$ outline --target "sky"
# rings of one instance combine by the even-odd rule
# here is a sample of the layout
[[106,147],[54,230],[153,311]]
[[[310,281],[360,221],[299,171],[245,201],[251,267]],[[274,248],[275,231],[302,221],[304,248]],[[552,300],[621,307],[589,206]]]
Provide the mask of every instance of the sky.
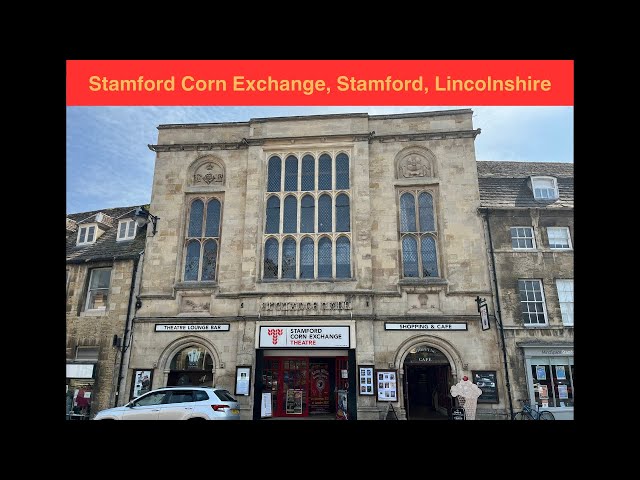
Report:
[[156,127],[161,124],[189,123],[245,122],[253,118],[341,113],[365,113],[375,115],[468,108],[473,110],[473,126],[482,130],[475,140],[476,160],[501,161],[573,162],[573,107],[509,107],[503,106],[475,107],[471,106],[439,107],[412,106],[402,107],[353,107],[345,106],[323,107],[250,107],[246,106],[230,107],[67,107],[66,152],[66,213],[77,213],[101,209],[150,204],[155,155],[146,145],[157,143],[158,131]]

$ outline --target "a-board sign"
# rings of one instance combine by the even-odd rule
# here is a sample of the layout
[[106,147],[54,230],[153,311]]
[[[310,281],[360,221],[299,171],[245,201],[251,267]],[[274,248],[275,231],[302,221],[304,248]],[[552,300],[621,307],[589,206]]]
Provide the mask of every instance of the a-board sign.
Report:
[[452,409],[452,420],[465,420],[465,415],[464,408],[460,407],[458,407]]

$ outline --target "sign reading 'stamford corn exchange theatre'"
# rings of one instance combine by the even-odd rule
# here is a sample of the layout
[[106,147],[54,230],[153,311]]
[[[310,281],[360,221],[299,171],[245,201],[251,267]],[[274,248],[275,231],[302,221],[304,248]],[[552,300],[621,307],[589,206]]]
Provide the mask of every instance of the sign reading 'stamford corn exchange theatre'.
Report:
[[350,348],[350,332],[348,326],[283,326],[276,325],[272,326],[260,326],[260,348],[295,348],[299,347],[334,348]]

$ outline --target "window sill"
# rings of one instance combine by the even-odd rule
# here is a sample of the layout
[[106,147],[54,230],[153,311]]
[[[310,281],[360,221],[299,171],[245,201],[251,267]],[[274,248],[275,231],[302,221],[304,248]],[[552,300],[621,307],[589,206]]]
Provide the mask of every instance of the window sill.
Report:
[[218,287],[218,283],[215,281],[196,281],[192,282],[179,282],[173,285],[175,290],[185,290],[206,289],[213,289]]
[[398,281],[398,285],[403,286],[426,285],[448,285],[448,281],[445,279],[437,277],[426,277],[422,278],[403,278]]
[[350,282],[354,282],[357,280],[354,278],[332,278],[300,279],[261,279],[260,282],[265,283],[331,283]]
[[108,310],[104,309],[105,310],[88,310],[81,312],[80,311],[80,316],[83,317],[90,317],[105,316],[108,314]]

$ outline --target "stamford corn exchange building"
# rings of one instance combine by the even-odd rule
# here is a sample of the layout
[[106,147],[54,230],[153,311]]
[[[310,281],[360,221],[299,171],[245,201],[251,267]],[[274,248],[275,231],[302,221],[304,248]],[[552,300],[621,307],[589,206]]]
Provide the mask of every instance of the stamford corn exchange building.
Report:
[[[475,371],[488,373],[493,392],[504,391],[503,369],[496,328],[483,332],[475,297],[492,298],[480,206],[474,139],[481,132],[473,126],[471,109],[391,115],[346,114],[252,119],[248,122],[160,125],[157,144],[148,147],[157,153],[150,212],[156,219],[157,232],[148,229],[141,289],[132,331],[131,355],[125,392],[133,392],[132,379],[149,376],[152,388],[182,385],[214,385],[227,388],[239,401],[242,419],[326,417],[353,420],[384,418],[390,404],[400,419],[445,418],[452,402],[450,387]],[[477,419],[506,412],[506,395],[491,395],[479,405]]]

